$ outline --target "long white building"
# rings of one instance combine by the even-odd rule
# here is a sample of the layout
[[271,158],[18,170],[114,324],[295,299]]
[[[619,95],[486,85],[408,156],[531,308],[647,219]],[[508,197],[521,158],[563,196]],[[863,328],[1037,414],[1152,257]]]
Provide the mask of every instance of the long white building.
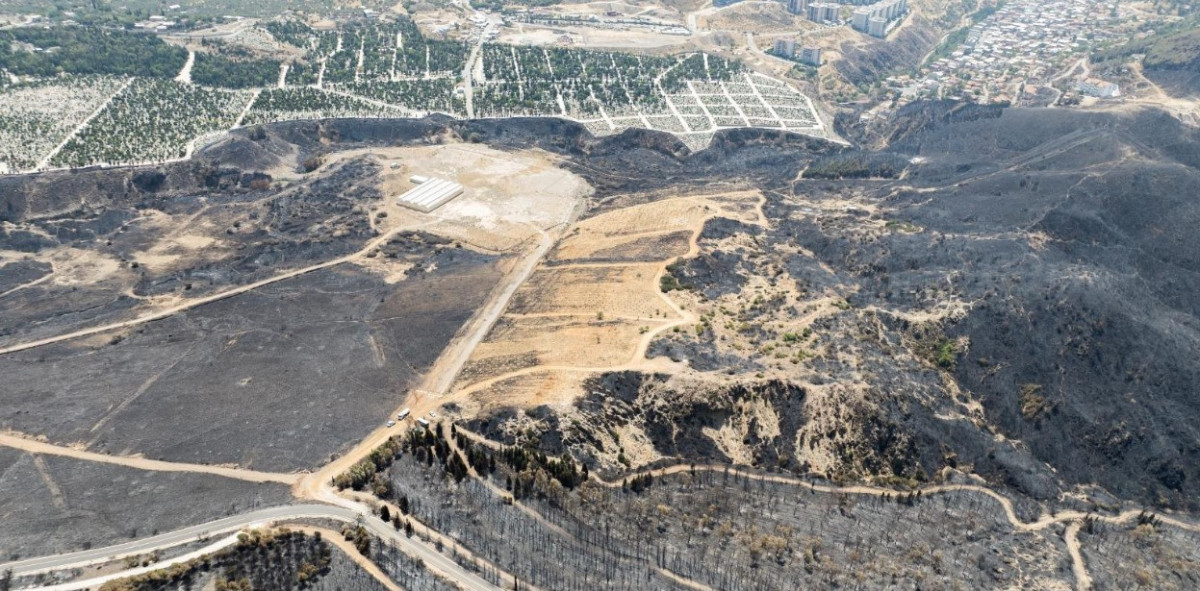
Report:
[[436,178],[413,177],[413,181],[418,185],[401,195],[397,200],[400,205],[428,213],[462,194],[464,190],[462,185],[447,180]]

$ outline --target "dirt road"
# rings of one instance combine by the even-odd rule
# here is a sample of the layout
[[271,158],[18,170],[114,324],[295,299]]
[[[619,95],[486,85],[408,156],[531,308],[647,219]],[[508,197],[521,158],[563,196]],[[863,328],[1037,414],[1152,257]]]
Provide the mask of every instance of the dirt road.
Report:
[[378,581],[390,591],[405,591],[388,576],[372,561],[358,552],[357,548],[344,538],[342,534],[329,529],[312,526],[288,526],[290,530],[302,532],[309,535],[319,535],[327,542],[338,548],[352,561]]
[[473,319],[466,331],[466,337],[458,342],[449,356],[445,355],[441,356],[429,373],[422,389],[440,394],[448,391],[464,365],[504,312],[516,291],[527,281],[542,260],[554,245],[556,241],[545,231],[538,229],[539,237],[539,245],[520,262],[497,294],[491,298],[485,309]]
[[[654,269],[654,274],[646,280],[655,287],[656,298],[673,313],[671,319],[662,319],[640,336],[636,348],[626,363],[604,366],[553,364],[542,364],[515,370],[474,382],[450,393],[449,400],[456,400],[488,388],[506,380],[526,375],[550,372],[579,373],[596,373],[635,370],[660,371],[667,361],[663,359],[647,359],[646,354],[654,339],[675,328],[694,324],[697,320],[696,314],[684,309],[666,294],[657,288],[669,265],[677,260],[692,258],[699,253],[699,237],[706,224],[715,218],[728,217],[726,213],[714,212],[707,215],[699,216],[684,228],[675,227],[649,232],[622,233],[622,238],[669,234],[682,229],[690,232],[687,251],[678,256],[663,260],[643,262],[593,263],[578,263],[554,264],[553,269],[557,271],[574,268],[609,268],[633,266],[644,266]],[[763,208],[766,202],[765,196],[759,195],[756,205],[757,219],[753,224],[763,226],[768,223]],[[663,200],[656,203],[662,204],[674,201],[694,201],[696,196]],[[413,405],[414,412],[429,410],[424,406]],[[442,393],[449,387],[448,383],[435,391]],[[472,350],[479,345],[477,341],[471,346]],[[487,334],[481,332],[480,341]],[[439,399],[438,404],[446,401]]]
[[[541,237],[539,245],[522,258],[499,286],[490,300],[469,322],[462,335],[454,340],[438,359],[427,375],[422,387],[408,397],[404,406],[414,408],[416,417],[421,414],[418,409],[422,409],[430,404],[441,405],[438,396],[449,388],[465,363],[502,314],[512,297],[533,271],[554,244],[554,239],[540,228]],[[382,444],[391,436],[401,432],[399,427],[381,427],[371,433],[343,455],[302,480],[295,489],[297,496],[314,499],[323,497],[321,490],[336,476],[347,470]]]
[[[652,475],[658,477],[686,472],[725,472],[756,480],[800,487],[819,493],[879,496],[885,494],[919,493],[924,496],[956,492],[965,492],[984,495],[997,502],[1011,526],[1018,532],[1039,532],[1056,524],[1067,523],[1064,538],[1071,561],[1078,591],[1086,591],[1092,587],[1092,580],[1087,570],[1078,537],[1085,519],[1114,524],[1128,524],[1144,512],[1137,510],[1128,510],[1116,515],[1100,515],[1075,511],[1069,511],[1043,516],[1033,522],[1025,522],[1017,516],[1012,500],[999,493],[982,485],[956,484],[934,485],[905,491],[865,485],[838,486],[834,485],[822,485],[796,478],[773,474],[754,474],[729,465],[703,465],[680,464],[663,468],[629,473],[621,480],[605,481],[593,473],[590,477],[594,483],[611,488],[621,487],[629,479],[645,475]],[[1156,513],[1155,517],[1160,523],[1192,532],[1200,533],[1200,524],[1184,521],[1171,516]],[[478,443],[496,448],[499,444],[459,427],[458,432]]]
[[371,241],[357,252],[338,258],[293,270],[251,283],[206,296],[186,301],[177,305],[123,321],[112,323],[0,348],[0,355],[8,354],[32,349],[52,344],[131,327],[167,318],[184,311],[252,291],[259,288],[313,272],[360,259],[386,242],[399,232],[412,230],[412,227],[394,228]]
[[162,461],[130,456],[116,456],[97,453],[51,444],[15,435],[11,433],[0,433],[0,446],[10,447],[36,454],[68,457],[80,460],[117,465],[146,471],[205,473],[245,481],[261,483],[272,482],[290,485],[294,485],[300,480],[301,474],[290,474],[263,472],[238,468]]
[[94,119],[108,107],[115,98],[123,93],[132,83],[134,79],[129,77],[122,86],[105,100],[100,106],[81,122],[48,153],[35,165],[35,170],[42,170],[49,169],[51,162],[71,140],[75,137]]

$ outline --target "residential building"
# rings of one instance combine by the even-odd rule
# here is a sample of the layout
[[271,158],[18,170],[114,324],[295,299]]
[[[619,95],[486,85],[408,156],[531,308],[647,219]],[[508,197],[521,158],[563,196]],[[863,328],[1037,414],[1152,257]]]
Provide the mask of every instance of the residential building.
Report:
[[781,38],[776,40],[774,46],[774,54],[782,57],[791,58],[795,57],[796,53],[796,41],[792,39]]
[[809,0],[787,0],[787,8],[790,14],[807,14],[807,9],[809,4]]
[[851,23],[853,28],[877,37],[885,37],[889,23],[902,17],[907,11],[907,0],[884,0],[855,10],[852,16]]
[[889,21],[885,18],[881,17],[871,17],[868,23],[868,34],[875,37],[882,38],[886,36]]
[[806,46],[801,48],[799,56],[799,61],[805,64],[818,67],[821,65],[821,51],[820,47]]
[[828,2],[815,2],[808,5],[807,10],[807,17],[810,21],[822,23],[835,23],[839,21],[840,4]]

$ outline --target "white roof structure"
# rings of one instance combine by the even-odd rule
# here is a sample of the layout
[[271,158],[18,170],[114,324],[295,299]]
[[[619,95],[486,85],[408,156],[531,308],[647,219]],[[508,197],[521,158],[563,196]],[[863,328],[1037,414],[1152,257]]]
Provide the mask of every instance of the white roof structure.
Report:
[[431,178],[398,197],[398,204],[427,213],[432,211],[462,194],[465,190],[460,184],[438,178]]

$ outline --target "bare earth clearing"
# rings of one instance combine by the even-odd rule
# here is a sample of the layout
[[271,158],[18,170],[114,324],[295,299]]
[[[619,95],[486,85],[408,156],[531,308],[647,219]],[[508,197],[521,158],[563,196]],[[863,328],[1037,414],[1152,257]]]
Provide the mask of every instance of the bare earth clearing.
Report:
[[[467,409],[499,405],[565,404],[578,395],[578,377],[565,375],[623,369],[665,370],[673,364],[646,359],[646,349],[657,334],[692,322],[694,316],[663,294],[659,286],[662,271],[679,256],[691,256],[696,250],[695,237],[709,218],[725,217],[762,225],[761,197],[748,193],[678,197],[603,213],[574,224],[556,248],[552,260],[542,265],[517,293],[505,316],[472,357],[450,398]],[[676,251],[627,249],[648,238],[677,235],[688,232],[687,242],[675,246]],[[639,255],[645,259],[616,262],[586,262],[609,250],[622,253],[627,260]]]

